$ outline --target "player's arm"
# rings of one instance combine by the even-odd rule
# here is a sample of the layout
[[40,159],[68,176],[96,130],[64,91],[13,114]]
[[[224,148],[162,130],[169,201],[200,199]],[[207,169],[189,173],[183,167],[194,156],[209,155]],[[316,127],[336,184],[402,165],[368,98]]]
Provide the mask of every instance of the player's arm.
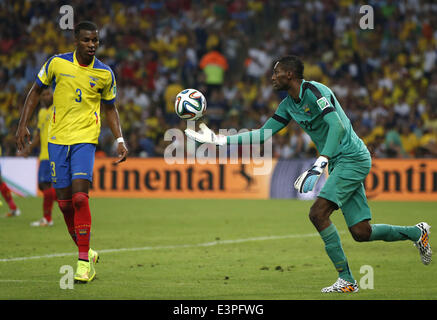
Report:
[[31,143],[30,133],[27,127],[29,121],[35,109],[38,104],[40,96],[43,90],[49,86],[54,78],[54,65],[53,61],[56,56],[53,56],[47,60],[47,61],[42,67],[39,72],[34,83],[31,88],[26,98],[23,109],[21,113],[17,131],[16,134],[16,142],[18,151],[20,152],[25,149],[26,144]]
[[114,162],[115,165],[126,160],[128,152],[125,142],[123,138],[119,115],[117,108],[115,104],[116,98],[116,80],[113,72],[110,69],[110,77],[108,77],[107,82],[105,86],[101,96],[101,100],[106,117],[107,122],[117,142],[117,150],[118,160]]
[[327,137],[325,145],[323,149],[320,154],[328,158],[328,159],[332,157],[335,153],[346,131],[343,124],[340,119],[338,114],[335,109],[325,114],[323,119],[327,123],[329,128]]
[[246,144],[250,144],[253,142],[258,142],[262,144],[269,139],[275,134],[285,127],[289,121],[275,114],[265,122],[261,128],[247,132],[240,133],[235,135],[227,136],[227,144],[238,144],[242,145]]
[[16,138],[17,148],[20,153],[27,145],[31,143],[31,136],[28,128],[27,127],[29,121],[35,109],[38,104],[40,96],[44,88],[36,83],[34,83],[29,92],[26,98],[22,112],[20,118],[17,131],[16,132]]
[[276,114],[268,119],[261,128],[258,129],[229,136],[217,135],[210,130],[206,125],[202,123],[199,126],[202,132],[196,132],[190,129],[185,130],[186,135],[201,143],[210,143],[218,145],[233,144],[239,144],[241,145],[255,143],[260,143],[262,144],[287,125],[290,121]]
[[26,145],[24,149],[18,154],[20,156],[27,157],[31,154],[32,150],[40,144],[40,130],[38,129],[36,130],[34,130],[34,134],[32,139],[30,143]]
[[128,151],[122,135],[122,131],[120,123],[119,113],[114,103],[107,103],[103,102],[102,104],[104,108],[105,113],[107,122],[117,142],[117,148],[118,160],[114,162],[117,164],[126,160]]
[[335,153],[345,133],[345,129],[334,106],[329,103],[330,97],[321,96],[320,92],[315,96],[317,105],[320,109],[321,115],[328,126],[328,132],[325,144],[323,148],[320,152],[320,155],[311,168],[300,175],[295,181],[294,186],[300,193],[304,193],[312,191],[318,180],[328,164],[329,160]]

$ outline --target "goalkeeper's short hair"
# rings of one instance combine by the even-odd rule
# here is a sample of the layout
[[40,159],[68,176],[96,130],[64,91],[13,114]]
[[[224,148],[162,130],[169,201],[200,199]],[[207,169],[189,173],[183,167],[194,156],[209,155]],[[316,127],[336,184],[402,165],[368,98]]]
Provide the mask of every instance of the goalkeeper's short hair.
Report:
[[301,79],[303,79],[304,68],[304,64],[301,59],[297,56],[293,55],[288,55],[280,58],[274,62],[274,64],[279,63],[283,69],[290,71],[292,71],[296,78]]

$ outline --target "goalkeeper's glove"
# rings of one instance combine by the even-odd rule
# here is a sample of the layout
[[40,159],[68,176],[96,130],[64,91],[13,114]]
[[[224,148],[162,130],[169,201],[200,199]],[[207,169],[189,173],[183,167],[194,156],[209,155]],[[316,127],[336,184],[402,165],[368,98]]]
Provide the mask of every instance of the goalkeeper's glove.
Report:
[[314,187],[324,170],[328,164],[328,159],[323,156],[319,156],[312,168],[306,171],[299,176],[294,183],[294,187],[301,193],[305,193],[313,190]]
[[202,143],[208,143],[217,145],[222,146],[220,145],[225,145],[227,142],[227,137],[222,135],[217,135],[212,131],[203,123],[202,123],[198,126],[201,130],[201,132],[197,132],[193,130],[189,129],[185,129],[185,134],[196,141]]

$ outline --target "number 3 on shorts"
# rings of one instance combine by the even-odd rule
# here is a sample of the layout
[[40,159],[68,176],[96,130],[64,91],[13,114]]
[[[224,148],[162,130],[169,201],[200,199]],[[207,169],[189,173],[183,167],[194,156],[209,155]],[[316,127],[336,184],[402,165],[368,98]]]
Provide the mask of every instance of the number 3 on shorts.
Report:
[[56,177],[55,162],[51,161],[53,162],[50,162],[51,170],[51,175],[52,177]]

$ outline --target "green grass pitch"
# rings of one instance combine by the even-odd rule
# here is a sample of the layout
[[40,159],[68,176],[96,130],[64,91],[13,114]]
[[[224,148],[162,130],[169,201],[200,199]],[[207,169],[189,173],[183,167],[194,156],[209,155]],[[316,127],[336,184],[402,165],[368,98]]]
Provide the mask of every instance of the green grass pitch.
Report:
[[[97,267],[97,279],[91,283],[83,285],[76,284],[72,290],[60,288],[61,268],[65,264],[76,268],[77,251],[67,232],[61,213],[56,205],[53,213],[55,225],[51,228],[31,228],[29,223],[41,217],[42,198],[16,198],[23,214],[17,218],[0,218],[0,299],[69,299],[220,300],[370,299],[375,300],[384,299],[437,299],[437,275],[435,261],[428,266],[422,265],[418,252],[411,241],[358,243],[352,240],[340,211],[334,212],[332,219],[340,233],[350,267],[358,282],[364,281],[369,274],[360,272],[361,266],[370,266],[373,270],[373,289],[362,289],[357,294],[321,294],[320,289],[335,282],[337,275],[324,250],[323,243],[310,222],[307,214],[312,202],[292,200],[221,200],[91,199],[92,223],[91,247],[100,252],[101,259]],[[412,225],[424,220],[437,229],[436,202],[370,202],[374,222],[401,225]],[[431,232],[431,245],[436,242]],[[7,209],[3,205],[1,215]]]

